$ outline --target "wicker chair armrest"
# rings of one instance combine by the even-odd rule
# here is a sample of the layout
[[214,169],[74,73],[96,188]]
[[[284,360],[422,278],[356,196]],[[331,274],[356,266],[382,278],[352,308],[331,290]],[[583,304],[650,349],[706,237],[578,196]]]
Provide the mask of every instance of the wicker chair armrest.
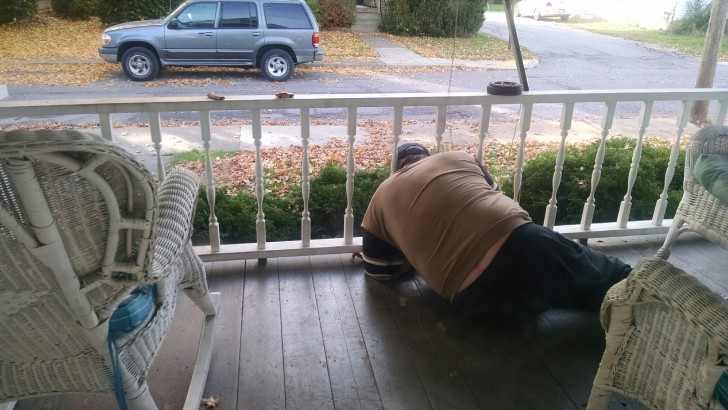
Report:
[[629,301],[629,293],[626,287],[626,279],[624,279],[613,285],[608,291],[602,303],[600,310],[600,320],[602,327],[606,332],[609,328],[609,324],[612,319],[612,312],[614,307],[624,305]]
[[685,320],[701,330],[721,352],[728,352],[728,303],[719,295],[713,292],[697,279],[662,259],[655,258],[641,261],[637,264],[627,279],[626,287],[630,293],[630,298],[634,303],[655,302],[663,303],[682,315]]
[[167,176],[159,188],[157,196],[157,210],[153,227],[153,240],[151,252],[151,274],[153,281],[166,277],[176,262],[179,253],[186,250],[192,231],[192,222],[196,209],[199,183],[195,174],[190,171],[180,168],[175,168]]

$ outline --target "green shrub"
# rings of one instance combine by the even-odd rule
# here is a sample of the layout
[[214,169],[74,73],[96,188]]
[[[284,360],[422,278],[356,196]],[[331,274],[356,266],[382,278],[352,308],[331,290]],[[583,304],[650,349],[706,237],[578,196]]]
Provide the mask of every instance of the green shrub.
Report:
[[[220,234],[222,243],[243,243],[256,242],[256,224],[258,208],[256,198],[247,192],[241,191],[234,195],[229,194],[225,188],[216,188],[215,205],[216,215],[221,230]],[[273,196],[265,196],[263,203],[263,209],[266,226],[267,241],[278,241],[300,239],[300,216],[298,221],[295,220],[295,214],[288,210],[288,201],[282,198]],[[193,242],[199,244],[209,241],[209,204],[207,200],[205,189],[201,187],[193,227],[194,231]]]
[[[343,235],[343,224],[346,207],[346,171],[340,164],[330,163],[323,168],[319,175],[313,178],[310,183],[309,208],[313,239],[339,237]],[[235,195],[230,195],[225,188],[216,188],[216,214],[221,230],[220,234],[222,243],[247,243],[256,241],[257,202],[254,195],[241,191]],[[300,228],[303,209],[302,193],[300,189],[292,189],[290,194],[280,197],[270,195],[264,196],[263,207],[266,224],[266,241],[300,240]],[[355,188],[352,201],[356,234],[371,197],[378,186],[389,174],[389,167],[371,171],[362,171],[355,173],[354,182]],[[209,206],[204,188],[201,188],[194,223],[194,243],[199,244],[208,242]]]
[[327,29],[331,28],[346,27],[351,27],[355,20],[356,8],[356,0],[317,0],[317,7],[319,10],[319,15],[316,15],[317,20],[322,27]]
[[324,17],[320,7],[319,4],[318,0],[306,0],[306,2],[314,15],[314,16],[319,24],[322,25],[324,20]]
[[102,23],[110,25],[131,21],[162,18],[168,14],[182,2],[178,0],[97,0],[97,13]]
[[[344,218],[347,205],[346,196],[346,169],[337,163],[329,163],[321,171],[319,175],[311,180],[309,200],[309,210],[312,226],[312,238],[319,238],[342,237],[344,227]],[[361,221],[371,198],[379,185],[389,174],[389,168],[385,167],[375,170],[364,170],[354,173],[354,189],[352,204],[354,218],[355,234],[360,228]],[[291,196],[293,204],[302,206],[301,190],[294,190]]]
[[51,0],[51,5],[54,13],[60,16],[77,20],[85,20],[96,14],[96,0]]
[[443,37],[470,37],[479,31],[484,21],[484,14],[485,0],[387,0],[382,2],[382,13],[381,30],[396,35]]
[[685,6],[685,15],[679,20],[674,21],[669,28],[674,34],[689,35],[704,35],[707,31],[709,21],[711,12],[711,6],[710,2],[703,0],[689,0]]
[[[561,182],[556,196],[558,211],[556,217],[556,225],[580,223],[584,204],[589,196],[591,188],[591,178],[599,143],[598,141],[583,147],[567,146]],[[595,209],[593,223],[616,221],[620,204],[626,192],[633,150],[636,144],[636,139],[626,138],[613,138],[606,141],[604,159],[601,176],[595,194]],[[662,191],[664,179],[671,148],[644,144],[636,180],[632,192],[632,204],[630,220],[651,220],[655,204]],[[552,181],[556,160],[556,151],[546,151],[529,160],[524,166],[520,202],[521,206],[528,211],[535,223],[543,224],[545,210],[552,193]],[[673,217],[681,195],[685,154],[681,152],[668,193],[668,207],[665,218]],[[513,180],[502,181],[502,190],[509,196],[513,196]]]
[[2,0],[0,3],[0,24],[23,20],[35,15],[37,11],[37,0]]

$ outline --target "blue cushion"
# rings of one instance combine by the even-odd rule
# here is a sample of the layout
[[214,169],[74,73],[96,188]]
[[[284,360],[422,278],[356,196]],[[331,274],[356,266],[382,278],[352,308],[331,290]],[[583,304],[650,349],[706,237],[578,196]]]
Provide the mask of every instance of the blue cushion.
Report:
[[715,393],[719,401],[724,407],[728,409],[728,371],[724,371],[719,379],[715,389]]
[[709,192],[716,197],[722,202],[728,204],[728,156],[712,154],[703,154],[698,157],[693,168],[693,174],[699,183]]
[[110,336],[115,339],[127,332],[131,331],[142,323],[153,312],[155,303],[155,292],[156,286],[153,284],[149,284],[138,287],[128,297],[123,300],[111,316],[109,323],[109,328]]

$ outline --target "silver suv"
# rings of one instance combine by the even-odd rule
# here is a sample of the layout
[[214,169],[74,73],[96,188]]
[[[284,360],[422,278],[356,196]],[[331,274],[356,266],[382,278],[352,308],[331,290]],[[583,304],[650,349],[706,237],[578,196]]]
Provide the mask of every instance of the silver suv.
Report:
[[289,79],[296,64],[324,60],[324,51],[319,44],[319,28],[312,12],[304,0],[186,0],[173,12],[163,19],[123,23],[109,27],[102,33],[99,54],[106,62],[121,63],[124,73],[133,81],[146,81],[157,77],[162,66],[224,66],[259,67],[270,81],[284,81]]

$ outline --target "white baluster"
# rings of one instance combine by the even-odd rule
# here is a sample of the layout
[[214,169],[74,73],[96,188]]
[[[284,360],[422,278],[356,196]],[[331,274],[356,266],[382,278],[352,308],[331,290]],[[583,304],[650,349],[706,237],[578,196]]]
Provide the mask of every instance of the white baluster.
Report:
[[652,107],[654,101],[643,101],[639,119],[639,127],[637,143],[633,153],[629,175],[627,191],[621,204],[617,220],[617,226],[621,228],[626,228],[628,222],[632,204],[632,191],[638,172],[642,153],[643,143],[643,138],[650,121]]
[[157,171],[158,181],[161,183],[164,179],[166,174],[164,168],[161,157],[161,125],[160,116],[159,112],[150,112],[149,115],[151,136],[156,154],[157,164]]
[[347,121],[348,139],[347,173],[346,186],[347,205],[344,220],[344,241],[346,245],[353,243],[353,230],[354,220],[352,202],[354,186],[354,145],[356,133],[356,124],[357,108],[350,106],[347,111],[348,117]]
[[584,205],[582,217],[580,226],[582,230],[589,230],[592,223],[595,206],[595,192],[599,182],[605,153],[605,145],[606,139],[612,126],[616,107],[616,102],[606,102],[606,110],[602,122],[601,142],[595,160],[595,165],[592,173],[590,191],[589,197]]
[[717,109],[716,114],[714,121],[714,124],[719,125],[723,125],[725,124],[726,114],[728,107],[728,100],[722,100],[724,101],[719,101],[719,105]]
[[301,108],[301,133],[303,150],[302,169],[302,192],[303,208],[301,222],[301,239],[303,247],[309,247],[311,239],[311,222],[308,205],[309,205],[310,187],[310,173],[309,154],[308,150],[310,134],[310,112],[309,108]]
[[110,141],[113,141],[112,127],[111,118],[110,120],[111,113],[99,113],[99,119],[101,134],[102,137]]
[[212,164],[212,160],[210,154],[211,130],[210,111],[200,111],[200,118],[201,134],[203,142],[205,161],[206,194],[209,207],[209,213],[208,226],[210,241],[211,252],[219,252],[220,248],[220,239],[219,224],[215,212],[216,201],[214,172]]
[[562,108],[561,127],[561,139],[559,149],[557,155],[552,182],[552,195],[546,208],[544,219],[544,226],[553,228],[555,224],[555,220],[557,212],[557,192],[562,178],[562,174],[565,155],[565,142],[569,132],[572,123],[574,107],[574,103],[565,103]]
[[476,155],[476,158],[479,163],[484,165],[483,155],[484,147],[484,141],[489,129],[489,122],[492,108],[491,104],[482,104],[481,107],[481,115],[479,129],[479,144],[478,151]]
[[390,166],[390,173],[396,172],[396,164],[398,160],[397,149],[400,141],[400,137],[402,133],[403,113],[403,106],[394,106],[393,133],[393,149],[392,158]]
[[445,106],[438,106],[437,109],[436,137],[436,147],[435,151],[440,152],[442,151],[441,147],[443,135],[446,127],[447,107]]
[[521,115],[519,120],[520,140],[520,144],[515,166],[514,181],[513,190],[514,188],[514,194],[513,196],[514,200],[519,201],[522,181],[523,168],[525,153],[525,143],[528,132],[530,128],[530,124],[532,115],[533,104],[524,104],[521,109]]
[[656,226],[661,226],[663,221],[667,205],[667,192],[671,181],[673,177],[680,150],[680,141],[689,117],[693,102],[691,101],[682,101],[682,105],[681,110],[678,114],[677,125],[677,134],[672,149],[664,181],[663,191],[656,203],[652,220],[652,224]]
[[261,122],[261,112],[259,108],[252,111],[252,131],[256,153],[255,170],[255,190],[258,210],[256,222],[257,249],[265,249],[266,245],[266,229],[265,216],[263,210],[263,200],[265,195],[263,171],[261,152],[261,141],[262,137]]

